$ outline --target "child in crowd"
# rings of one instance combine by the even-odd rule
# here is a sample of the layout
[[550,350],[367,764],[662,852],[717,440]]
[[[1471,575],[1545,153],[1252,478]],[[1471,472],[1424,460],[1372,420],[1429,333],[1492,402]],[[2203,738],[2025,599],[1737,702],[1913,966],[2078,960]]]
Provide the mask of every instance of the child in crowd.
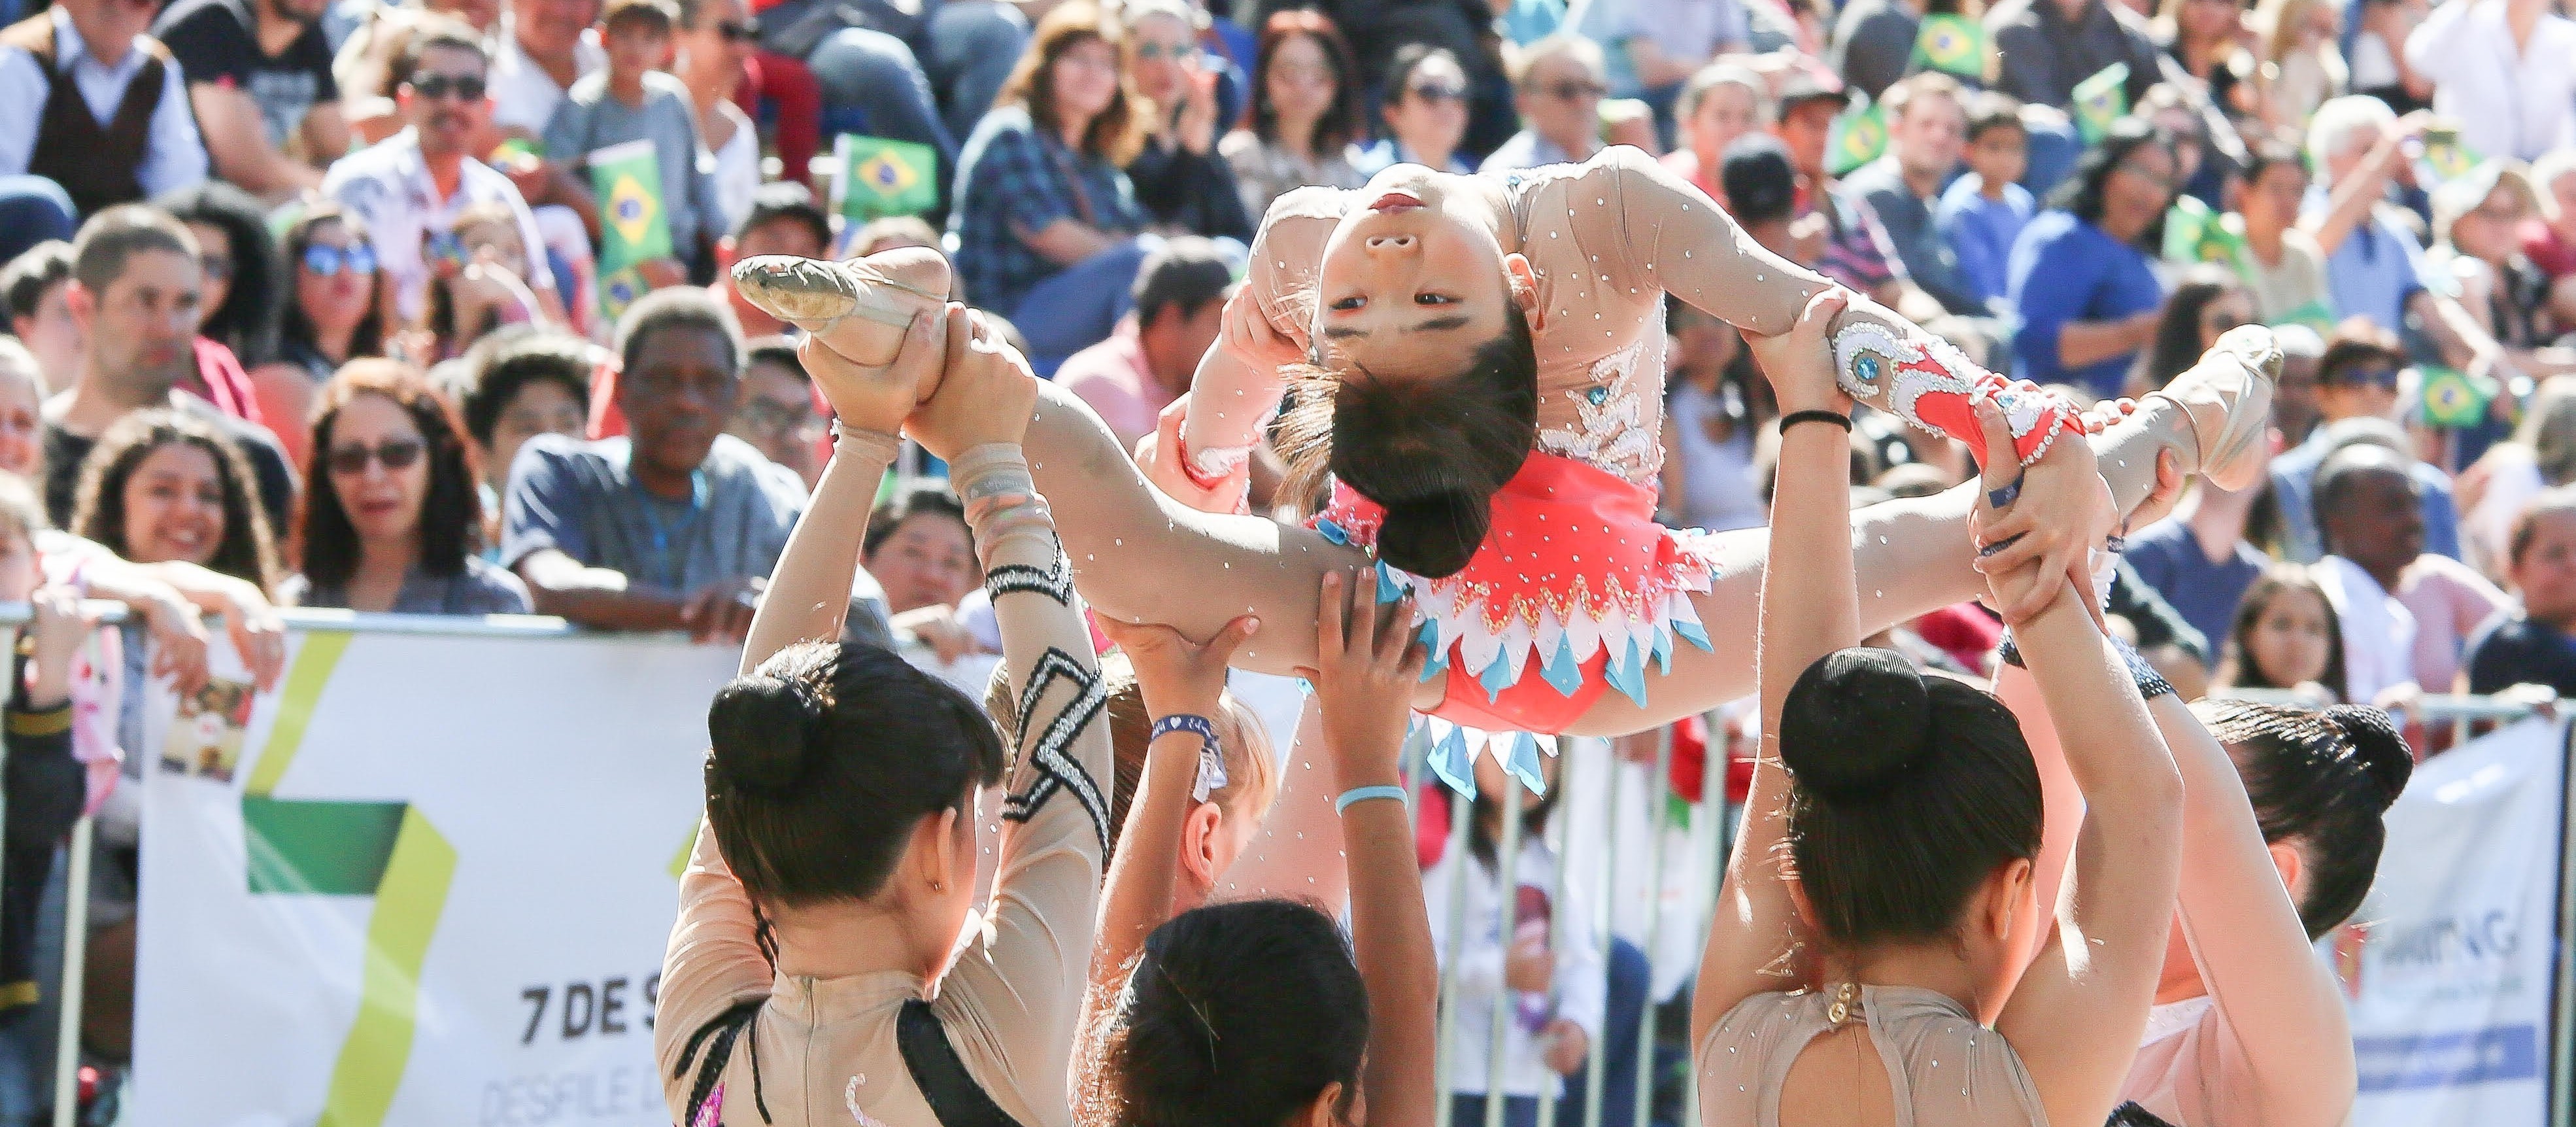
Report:
[[8,749],[4,780],[6,837],[0,860],[0,1071],[34,1068],[43,1055],[39,1038],[51,1036],[16,1012],[35,1004],[46,987],[35,970],[39,912],[56,849],[85,808],[85,769],[73,754],[73,672],[79,650],[93,625],[81,612],[78,594],[68,586],[46,584],[35,539],[46,529],[45,513],[26,477],[0,473],[0,602],[31,603],[34,622],[20,631],[11,657],[5,716]]
[[[657,159],[659,210],[666,216],[673,258],[648,261],[639,270],[654,287],[681,283],[713,266],[713,241],[728,231],[711,173],[689,157],[702,147],[688,89],[675,78],[659,70],[668,59],[679,10],[673,0],[609,0],[601,19],[608,66],[573,83],[544,132],[547,159],[568,166],[584,164],[601,150],[633,141],[649,141]],[[621,200],[604,192],[598,201],[605,225],[616,226]]]
[[2225,644],[2225,655],[2214,682],[2215,686],[2299,690],[2324,701],[2341,702],[2346,678],[2340,621],[2325,591],[2302,565],[2277,563],[2251,584],[2239,604]]
[[14,339],[0,338],[0,471],[17,475],[31,481],[42,481],[43,429],[41,407],[45,387],[40,360],[31,350]]
[[471,345],[504,325],[524,324],[551,316],[540,299],[509,264],[528,262],[526,247],[512,212],[505,202],[492,201],[468,206],[458,217],[453,236],[431,236],[428,256],[434,272],[425,328],[437,340],[435,355],[442,360],[459,356]]
[[2508,578],[2520,600],[2516,607],[2484,624],[2470,643],[2465,664],[2469,693],[2492,694],[2520,684],[2548,685],[2560,695],[2576,695],[2576,487],[2559,487],[2540,494],[2520,514],[2510,533]]
[[1957,257],[1961,277],[1975,298],[1992,305],[2004,297],[2008,288],[2007,263],[2013,243],[2035,213],[2034,196],[2018,182],[2027,169],[2028,132],[2020,118],[2020,103],[2007,95],[1987,92],[1973,100],[1967,130],[1966,162],[1971,170],[1946,188],[1935,210],[1935,224]]

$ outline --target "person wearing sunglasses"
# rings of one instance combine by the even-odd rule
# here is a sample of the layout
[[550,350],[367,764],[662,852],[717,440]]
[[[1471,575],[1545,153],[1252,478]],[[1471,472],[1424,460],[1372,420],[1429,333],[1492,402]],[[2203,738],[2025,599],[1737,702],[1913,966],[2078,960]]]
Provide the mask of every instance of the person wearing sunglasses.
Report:
[[[0,230],[0,251],[12,253],[47,238],[67,238],[75,221],[115,204],[132,202],[206,180],[210,164],[176,64],[159,42],[146,34],[158,8],[147,0],[65,0],[0,31],[0,104],[10,108],[0,115],[0,217],[29,223],[22,243]],[[124,117],[128,105],[142,111],[139,124]]]
[[1468,174],[1474,169],[1457,154],[1468,128],[1470,95],[1468,77],[1456,55],[1447,49],[1425,44],[1409,44],[1397,51],[1391,64],[1380,113],[1388,135],[1362,151],[1356,163],[1363,176],[1372,176],[1397,163],[1417,164],[1456,174]]
[[[736,100],[748,76],[747,64],[757,50],[757,29],[748,0],[687,0],[679,5],[680,18],[674,37],[678,57],[671,70],[686,89],[701,141],[714,160],[713,186],[718,210],[725,219],[718,236],[736,230],[752,210],[753,198],[761,184],[761,142],[757,128]],[[803,169],[782,159],[783,168],[801,173]]]
[[[2348,320],[2330,339],[2317,366],[2316,401],[2320,421],[2306,440],[2276,457],[2268,471],[2280,518],[2279,552],[2291,562],[2314,563],[2325,554],[2312,488],[2320,466],[2331,452],[2363,435],[2406,449],[2408,439],[2396,423],[2402,382],[2411,360],[2394,333],[2358,318]],[[2423,552],[2459,559],[2458,510],[2449,476],[2431,465],[2412,461],[2411,469],[2423,513]]]
[[1265,215],[1276,198],[1298,187],[1317,185],[1354,190],[1366,182],[1353,163],[1353,145],[1365,135],[1356,58],[1340,28],[1327,15],[1296,9],[1273,14],[1263,28],[1257,57],[1250,128],[1230,133],[1219,147],[1236,174],[1247,215]]
[[460,215],[478,203],[506,205],[518,225],[528,261],[519,276],[542,296],[555,290],[555,276],[545,256],[548,245],[513,178],[475,158],[474,151],[490,133],[493,112],[488,57],[481,37],[461,22],[435,16],[425,21],[404,51],[402,70],[409,78],[397,88],[397,100],[409,126],[402,134],[339,159],[325,177],[323,192],[364,225],[378,265],[393,288],[393,313],[403,325],[420,322],[426,311],[433,266],[424,252],[431,237],[455,232]]
[[1143,146],[1125,168],[1139,204],[1165,234],[1193,234],[1249,242],[1255,232],[1231,164],[1216,153],[1221,124],[1241,112],[1243,79],[1237,71],[1199,46],[1197,29],[1204,16],[1182,0],[1146,0],[1125,5],[1120,15],[1126,28],[1121,59],[1127,85],[1148,104]]
[[461,424],[424,378],[398,361],[370,358],[354,362],[323,387],[310,430],[307,497],[301,513],[302,571],[281,587],[281,600],[295,605],[375,612],[457,615],[529,613],[529,595],[518,577],[479,558],[483,525],[476,473]]
[[[282,421],[308,419],[315,391],[352,358],[385,354],[390,340],[385,321],[387,298],[384,278],[363,224],[335,203],[316,204],[287,228],[280,245],[287,272],[285,305],[279,320],[275,360],[252,369],[250,377],[264,416]],[[307,434],[302,427],[286,426],[279,439],[295,462],[304,460]]]
[[1522,55],[1514,79],[1516,109],[1526,125],[1485,159],[1479,170],[1487,173],[1585,161],[1602,148],[1601,100],[1608,94],[1604,53],[1598,44],[1573,33],[1558,33],[1531,44]]

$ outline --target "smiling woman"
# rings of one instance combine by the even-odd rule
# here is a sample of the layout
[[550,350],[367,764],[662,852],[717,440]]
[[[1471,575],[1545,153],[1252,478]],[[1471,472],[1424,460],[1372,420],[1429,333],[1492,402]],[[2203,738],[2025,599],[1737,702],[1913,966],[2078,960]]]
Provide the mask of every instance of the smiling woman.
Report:
[[108,429],[82,463],[71,530],[136,564],[187,562],[254,584],[263,594],[275,590],[279,569],[267,518],[258,505],[252,470],[242,454],[208,424],[174,411],[156,409],[133,413]]

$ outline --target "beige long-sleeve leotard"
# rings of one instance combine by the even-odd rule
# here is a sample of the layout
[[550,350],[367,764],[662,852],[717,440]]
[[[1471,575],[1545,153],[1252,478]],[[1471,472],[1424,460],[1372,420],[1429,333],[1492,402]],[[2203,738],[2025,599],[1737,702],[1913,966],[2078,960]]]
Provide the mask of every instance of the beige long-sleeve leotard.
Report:
[[[966,1070],[1000,1108],[1024,1127],[1066,1127],[1070,1122],[1066,1083],[1077,1011],[1092,948],[1111,757],[1105,720],[1051,735],[1053,717],[1084,717],[1101,699],[1089,635],[1069,585],[1051,595],[1042,580],[1065,575],[1053,529],[1023,510],[998,516],[972,509],[988,572],[1030,582],[995,594],[994,605],[1015,697],[1035,678],[1040,686],[1005,786],[1009,794],[1035,803],[1027,820],[1008,823],[1000,841],[988,933],[972,937],[938,987],[932,1005]],[[766,1003],[736,1046],[724,1071],[724,1124],[762,1124],[754,1108],[754,1054],[761,1096],[776,1127],[932,1124],[935,1120],[908,1073],[895,1039],[903,1003],[929,994],[933,985],[905,971],[826,979],[775,975],[755,944],[752,905],[703,827],[681,886],[681,910],[666,953],[656,1029],[657,1059],[673,1121],[681,1120],[695,1070],[672,1076],[691,1034],[738,1002],[767,996]]]

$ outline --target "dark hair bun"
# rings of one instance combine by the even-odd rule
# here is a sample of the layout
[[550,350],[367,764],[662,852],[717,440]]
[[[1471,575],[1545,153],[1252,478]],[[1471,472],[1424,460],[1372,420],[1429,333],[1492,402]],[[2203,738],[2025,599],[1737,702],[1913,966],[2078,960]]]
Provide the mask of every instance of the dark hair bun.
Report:
[[828,711],[813,687],[800,680],[755,673],[736,677],[716,693],[708,715],[712,761],[727,780],[747,790],[777,792],[793,787],[805,773],[809,747],[819,739]]
[[2325,711],[2325,719],[2338,730],[2349,749],[2350,761],[2385,792],[2377,804],[2383,812],[2401,794],[2411,775],[2415,762],[2412,751],[2389,714],[2374,706],[2336,705]]
[[1827,655],[1803,672],[1786,697],[1778,735],[1783,761],[1801,789],[1826,800],[1855,800],[1876,796],[1893,786],[1913,769],[1933,740],[1931,692],[1924,678],[1904,657],[1885,649],[1852,646]]
[[1463,492],[1443,492],[1426,499],[1388,505],[1377,541],[1378,554],[1391,567],[1426,578],[1444,578],[1465,569],[1482,543],[1490,524],[1490,497]]

